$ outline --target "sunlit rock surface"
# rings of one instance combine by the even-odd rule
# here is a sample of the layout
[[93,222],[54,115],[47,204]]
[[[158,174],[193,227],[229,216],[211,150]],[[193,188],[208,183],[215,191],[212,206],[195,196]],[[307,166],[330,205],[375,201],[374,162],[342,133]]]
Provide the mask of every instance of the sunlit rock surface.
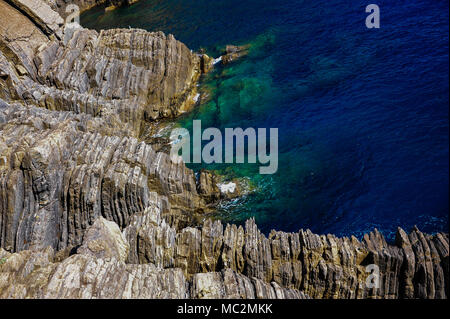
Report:
[[[314,234],[307,230],[291,233],[272,231],[268,237],[262,234],[253,220],[248,220],[244,226],[227,225],[209,219],[204,214],[212,203],[224,196],[212,174],[202,171],[198,177],[182,163],[174,164],[166,153],[157,151],[142,138],[143,130],[160,119],[174,117],[190,109],[195,102],[197,79],[213,65],[205,56],[195,54],[172,36],[133,29],[118,29],[99,32],[62,25],[57,3],[39,0],[0,0],[0,152],[0,296],[4,298],[368,298],[448,298],[448,234],[426,235],[415,229],[408,234],[399,228],[395,243],[388,244],[378,230],[366,235],[362,240]],[[227,51],[232,61],[241,50],[231,46]],[[379,270],[375,287],[371,278],[373,265]],[[101,1],[86,1],[85,8]]]

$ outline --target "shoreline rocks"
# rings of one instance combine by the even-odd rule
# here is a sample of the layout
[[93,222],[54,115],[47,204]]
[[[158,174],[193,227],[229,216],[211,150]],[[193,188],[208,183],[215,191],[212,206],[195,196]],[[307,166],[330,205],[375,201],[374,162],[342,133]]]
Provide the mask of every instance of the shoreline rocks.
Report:
[[77,5],[81,13],[97,6],[104,5],[106,11],[115,9],[123,6],[132,5],[140,0],[37,0],[40,2],[44,2],[48,5],[63,18],[65,18],[74,11],[68,10],[70,9],[69,5]]

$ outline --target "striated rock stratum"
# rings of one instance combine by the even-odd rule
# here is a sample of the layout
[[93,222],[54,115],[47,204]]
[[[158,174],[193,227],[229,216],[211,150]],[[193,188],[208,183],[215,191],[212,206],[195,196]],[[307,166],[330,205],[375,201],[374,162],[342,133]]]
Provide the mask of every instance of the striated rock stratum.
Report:
[[[182,163],[174,164],[166,153],[158,151],[144,138],[148,129],[191,109],[195,103],[196,84],[200,76],[210,68],[211,58],[193,52],[171,35],[134,29],[116,29],[98,32],[64,24],[61,12],[70,1],[30,0],[0,0],[0,298],[359,298],[447,298],[449,293],[449,234],[426,235],[415,228],[408,234],[399,227],[395,243],[389,244],[377,230],[359,239],[314,234],[307,230],[291,233],[273,231],[267,236],[261,233],[253,220],[248,220],[244,226],[228,225],[208,219],[206,214],[221,195],[211,173],[201,172],[197,176]],[[74,1],[84,9],[105,1]]]

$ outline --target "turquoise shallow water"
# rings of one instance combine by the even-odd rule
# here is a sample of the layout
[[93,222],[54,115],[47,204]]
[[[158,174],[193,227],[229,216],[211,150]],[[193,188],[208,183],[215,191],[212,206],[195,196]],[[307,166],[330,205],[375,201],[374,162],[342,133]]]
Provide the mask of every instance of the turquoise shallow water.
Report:
[[376,227],[391,239],[398,225],[408,229],[415,225],[427,232],[448,231],[448,142],[448,108],[449,92],[448,71],[448,1],[377,1],[382,13],[381,30],[368,30],[365,26],[365,1],[233,0],[214,2],[203,0],[172,0],[158,1],[144,0],[132,6],[105,13],[103,8],[96,8],[82,15],[82,25],[93,28],[136,27],[170,33],[193,49],[205,48],[210,55],[215,56],[228,44],[250,44],[249,55],[227,66],[219,66],[202,81],[200,90],[211,98],[178,121],[180,126],[191,128],[193,119],[202,119],[202,127],[279,127],[279,171],[272,176],[258,175],[258,165],[241,164],[229,165],[189,165],[196,170],[202,168],[215,169],[231,177],[247,177],[258,191],[224,206],[220,213],[221,219],[239,223],[253,215],[265,233],[274,228],[291,232],[307,227],[318,233],[333,233],[340,235],[361,234]]

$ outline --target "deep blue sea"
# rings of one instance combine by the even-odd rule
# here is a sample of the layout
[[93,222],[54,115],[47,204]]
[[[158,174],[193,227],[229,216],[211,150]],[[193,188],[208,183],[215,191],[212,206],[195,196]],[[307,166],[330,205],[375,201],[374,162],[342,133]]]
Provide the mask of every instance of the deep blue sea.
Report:
[[[367,29],[365,7],[375,1],[343,0],[222,0],[141,0],[137,4],[105,13],[101,6],[82,15],[81,25],[97,29],[116,27],[135,27],[172,34],[193,50],[203,48],[215,58],[227,44],[250,45],[249,55],[231,64],[218,67],[202,81],[200,92],[208,92],[210,99],[179,120],[179,125],[190,128],[193,119],[202,119],[202,127],[277,127],[279,131],[279,169],[275,175],[258,175],[258,165],[241,164],[229,165],[202,165],[233,177],[247,177],[258,191],[221,207],[219,214],[223,220],[240,223],[252,215],[266,234],[271,228],[287,231],[309,228],[314,232],[359,236],[375,227],[391,240],[398,226],[408,230],[415,225],[425,232],[448,231],[449,187],[449,2],[445,0],[376,1],[381,11],[381,29]],[[201,167],[190,165],[195,171]]]

